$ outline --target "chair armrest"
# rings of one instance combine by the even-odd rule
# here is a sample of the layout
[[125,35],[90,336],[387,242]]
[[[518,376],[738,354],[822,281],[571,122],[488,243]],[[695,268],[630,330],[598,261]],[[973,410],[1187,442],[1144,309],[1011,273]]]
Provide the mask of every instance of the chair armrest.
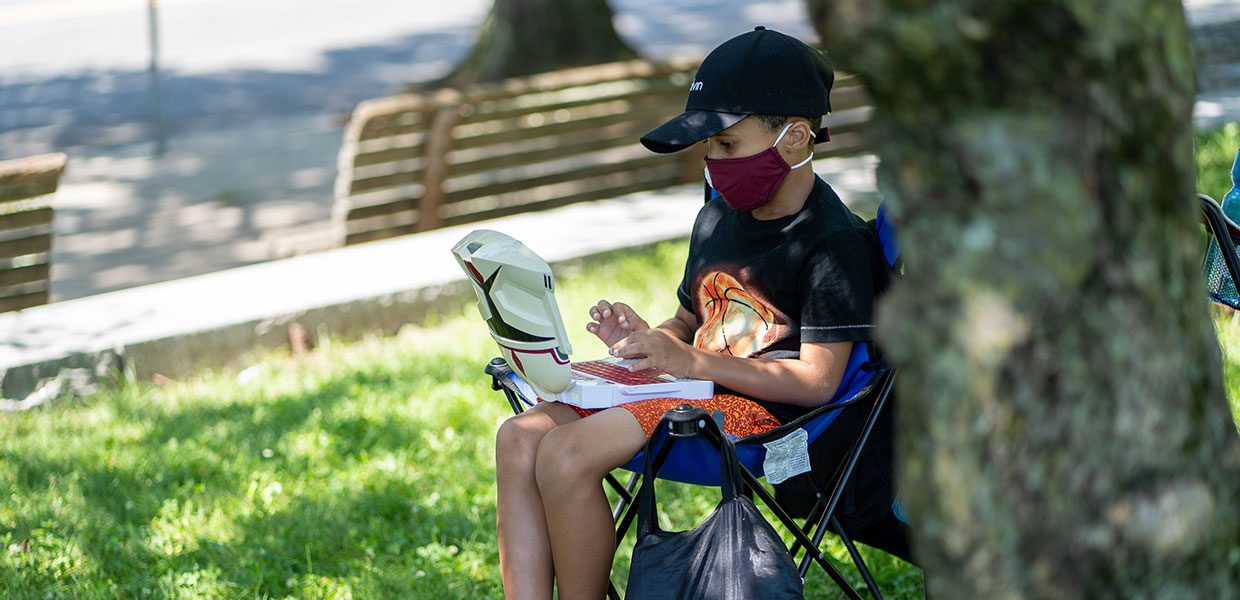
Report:
[[1222,230],[1226,229],[1231,239],[1240,239],[1240,225],[1226,216],[1218,202],[1208,195],[1199,193],[1198,197],[1201,203],[1201,208],[1203,215],[1203,222],[1211,229],[1211,233],[1218,237]]

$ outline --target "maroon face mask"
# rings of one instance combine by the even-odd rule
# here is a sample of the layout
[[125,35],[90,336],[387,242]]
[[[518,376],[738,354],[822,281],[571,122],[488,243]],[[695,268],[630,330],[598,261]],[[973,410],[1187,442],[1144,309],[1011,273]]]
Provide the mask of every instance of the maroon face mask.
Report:
[[771,147],[764,151],[751,156],[731,159],[719,159],[705,158],[705,174],[707,182],[720,193],[731,208],[738,211],[751,211],[769,202],[774,193],[791,170],[808,164],[813,154],[794,166],[789,166],[780,154],[776,147],[793,123],[788,123],[781,132]]

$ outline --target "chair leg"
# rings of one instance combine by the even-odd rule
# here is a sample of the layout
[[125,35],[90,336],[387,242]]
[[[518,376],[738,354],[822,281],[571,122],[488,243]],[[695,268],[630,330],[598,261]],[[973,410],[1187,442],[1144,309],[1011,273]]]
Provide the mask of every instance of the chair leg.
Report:
[[831,516],[831,523],[850,555],[857,569],[861,575],[875,600],[883,600],[883,597],[879,589],[877,584],[852,540],[845,530],[837,517]]
[[[819,544],[822,536],[820,532],[826,527],[825,503],[820,499],[815,505],[806,519],[802,530]],[[807,551],[805,555],[799,562],[798,571],[802,579],[806,578],[812,559]],[[802,549],[802,545],[798,539],[794,544],[791,554],[795,561],[797,553]]]
[[634,498],[633,494],[639,481],[640,474],[632,473],[628,481],[627,485],[622,485],[610,472],[605,478],[605,482],[611,486],[618,494],[617,500],[612,512],[614,522],[619,520],[621,515],[627,506],[631,504]]

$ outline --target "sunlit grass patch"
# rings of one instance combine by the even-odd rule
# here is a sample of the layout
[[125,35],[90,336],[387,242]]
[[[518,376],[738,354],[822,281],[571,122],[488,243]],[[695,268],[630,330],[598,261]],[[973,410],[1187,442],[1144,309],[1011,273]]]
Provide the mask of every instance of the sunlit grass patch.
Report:
[[1196,143],[1197,189],[1209,195],[1219,202],[1223,202],[1223,197],[1232,187],[1230,176],[1233,163],[1240,145],[1240,123],[1233,121],[1215,129],[1198,132]]
[[1215,321],[1219,342],[1223,352],[1224,369],[1223,370],[1225,386],[1234,418],[1240,428],[1240,315],[1227,309],[1217,309]]

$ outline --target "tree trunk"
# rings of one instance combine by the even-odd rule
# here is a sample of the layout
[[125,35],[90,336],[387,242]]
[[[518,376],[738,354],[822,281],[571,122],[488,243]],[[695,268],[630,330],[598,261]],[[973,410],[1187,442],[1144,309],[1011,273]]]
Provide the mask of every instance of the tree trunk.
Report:
[[1199,263],[1203,247],[1194,192],[1192,139],[1193,69],[1180,0],[942,0],[829,0],[830,10],[810,7],[819,28],[867,85],[876,109],[874,130],[882,186],[901,238],[907,273],[880,308],[880,336],[899,369],[900,493],[914,527],[915,551],[925,565],[929,593],[939,598],[1240,598],[1240,440],[1222,388],[1220,351],[1208,315]]
[[449,78],[453,83],[459,84],[498,80],[554,70],[559,68],[595,64],[633,58],[637,55],[617,34],[613,25],[613,14],[605,0],[495,0],[480,30],[479,36],[471,53]]

